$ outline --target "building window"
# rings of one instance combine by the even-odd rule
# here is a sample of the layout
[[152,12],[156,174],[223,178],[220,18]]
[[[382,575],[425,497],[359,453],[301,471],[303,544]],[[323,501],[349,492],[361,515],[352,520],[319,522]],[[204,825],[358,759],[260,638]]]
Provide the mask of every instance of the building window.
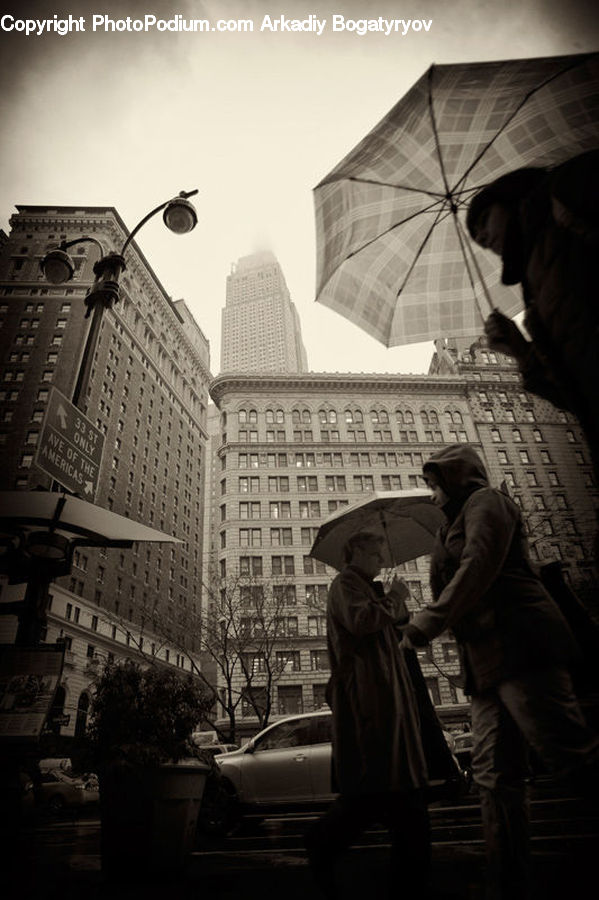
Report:
[[326,565],[322,562],[310,556],[303,556],[303,574],[326,574]]
[[273,556],[271,561],[272,571],[272,575],[291,575],[295,574],[294,557],[290,555],[288,556]]
[[328,670],[330,667],[328,654],[326,650],[320,649],[310,651],[310,667],[312,671],[321,671]]
[[276,651],[275,661],[277,672],[296,672],[301,670],[300,651],[284,650],[282,651]]
[[306,603],[309,605],[323,607],[326,605],[328,590],[327,584],[305,584]]
[[289,501],[278,501],[272,502],[269,503],[269,517],[275,519],[281,518],[291,519],[291,505]]
[[278,713],[281,715],[288,715],[301,714],[303,711],[302,686],[286,686],[278,686],[277,693]]
[[292,546],[292,528],[270,528],[270,540],[271,546]]
[[300,518],[316,518],[320,517],[320,505],[319,501],[299,501],[299,512]]
[[258,500],[253,502],[239,502],[239,519],[257,519],[261,518],[261,504]]
[[239,570],[241,575],[252,575],[261,576],[263,573],[263,562],[261,556],[240,556],[239,561]]
[[297,476],[297,490],[300,492],[314,492],[318,491],[318,481],[317,476]]
[[326,636],[326,616],[308,616],[307,622],[308,624],[308,635],[311,636],[320,636],[318,637]]

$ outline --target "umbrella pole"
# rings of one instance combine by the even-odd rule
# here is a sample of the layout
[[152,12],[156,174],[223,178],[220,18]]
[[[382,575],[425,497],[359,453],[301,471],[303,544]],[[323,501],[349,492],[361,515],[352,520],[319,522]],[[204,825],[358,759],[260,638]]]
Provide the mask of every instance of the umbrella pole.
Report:
[[386,541],[390,559],[392,564],[392,568],[395,568],[394,558],[391,544],[388,532],[387,525],[384,514],[384,512],[381,508],[380,515],[382,528]]

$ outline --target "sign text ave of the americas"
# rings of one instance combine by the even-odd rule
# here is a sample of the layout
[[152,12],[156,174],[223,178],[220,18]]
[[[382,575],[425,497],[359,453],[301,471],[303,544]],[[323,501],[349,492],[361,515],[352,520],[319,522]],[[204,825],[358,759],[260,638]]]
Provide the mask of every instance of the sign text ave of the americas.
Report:
[[94,501],[97,488],[104,441],[104,435],[95,425],[56,388],[52,387],[36,453],[35,464],[68,490],[81,496],[88,501]]

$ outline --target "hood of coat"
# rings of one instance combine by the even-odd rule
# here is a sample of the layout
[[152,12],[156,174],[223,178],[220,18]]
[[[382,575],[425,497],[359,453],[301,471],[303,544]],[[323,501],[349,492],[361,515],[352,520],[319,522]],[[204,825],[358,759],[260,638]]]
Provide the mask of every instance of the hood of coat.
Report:
[[[423,472],[433,471],[440,485],[449,497],[451,507],[460,507],[467,498],[473,491],[490,486],[485,466],[480,456],[470,447],[466,445],[454,445],[433,453],[423,467]],[[444,508],[446,514],[451,511]]]
[[530,251],[539,230],[550,214],[550,197],[548,187],[549,180],[548,171],[542,168],[528,167],[515,170],[497,179],[476,194],[471,201],[467,215],[467,226],[473,239],[476,240],[476,227],[481,216],[492,205],[496,203],[504,207],[508,212],[508,219],[502,255],[502,283],[508,285],[515,284],[522,280]]

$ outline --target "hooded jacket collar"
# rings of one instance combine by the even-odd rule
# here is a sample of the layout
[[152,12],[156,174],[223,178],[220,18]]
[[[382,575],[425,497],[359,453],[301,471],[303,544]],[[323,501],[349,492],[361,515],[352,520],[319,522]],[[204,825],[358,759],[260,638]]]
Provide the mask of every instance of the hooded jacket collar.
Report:
[[445,448],[433,454],[425,464],[423,468],[424,474],[428,471],[434,472],[441,486],[449,498],[449,502],[442,508],[449,520],[454,519],[468,497],[475,491],[489,486],[488,476],[482,459],[470,446],[458,445]]

